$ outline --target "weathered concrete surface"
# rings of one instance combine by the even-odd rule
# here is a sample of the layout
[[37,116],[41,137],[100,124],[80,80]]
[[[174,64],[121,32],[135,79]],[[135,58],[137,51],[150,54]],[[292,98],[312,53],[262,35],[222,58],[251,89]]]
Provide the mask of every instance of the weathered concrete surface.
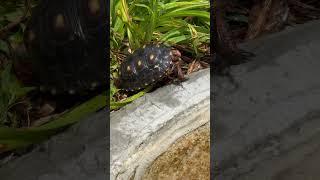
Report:
[[224,79],[216,78],[215,85],[216,101],[214,105],[215,111],[215,117],[214,121],[215,131],[214,157],[215,161],[215,175],[217,180],[241,179],[252,180],[282,180],[290,179],[295,180],[308,179],[315,180],[320,179],[319,172],[313,165],[318,166],[320,155],[320,53],[320,21],[301,25],[292,29],[247,44],[246,48],[256,53],[257,57],[251,62],[233,68],[233,74],[240,87],[236,89]]
[[163,153],[178,139],[188,133],[209,122],[210,112],[209,114],[210,105],[210,71],[207,69],[191,74],[188,81],[182,83],[182,86],[172,85],[166,86],[155,91],[141,98],[117,112],[111,113],[110,131],[111,139],[111,179],[126,180],[133,178],[137,180],[141,179],[147,169],[157,157]]
[[106,150],[107,148],[106,143],[108,139],[106,136],[107,118],[108,114],[104,109],[91,117],[75,125],[63,133],[52,138],[33,151],[15,160],[0,168],[0,179],[3,180],[102,180],[106,179],[105,169],[108,165],[106,160],[107,158]]

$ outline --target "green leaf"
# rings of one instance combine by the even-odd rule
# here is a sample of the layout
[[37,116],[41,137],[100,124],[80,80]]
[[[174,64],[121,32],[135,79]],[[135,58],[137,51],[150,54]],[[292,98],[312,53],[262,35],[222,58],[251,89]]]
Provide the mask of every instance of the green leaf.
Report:
[[120,108],[130,103],[140,97],[141,97],[152,89],[152,87],[149,87],[145,89],[134,95],[129,97],[123,101],[117,102],[111,102],[110,104],[110,108],[111,110],[115,110]]
[[167,39],[167,41],[172,43],[176,44],[180,42],[188,40],[188,39],[191,37],[186,35],[182,35],[180,36],[179,36]]
[[197,17],[201,17],[207,19],[209,22],[210,20],[210,16],[209,12],[203,11],[193,10],[190,10],[186,11],[178,11],[172,12],[165,14],[162,16],[160,18],[161,21],[164,20],[176,17],[186,17],[190,16]]
[[46,124],[39,127],[34,127],[22,129],[18,129],[5,127],[0,127],[0,146],[6,147],[2,149],[0,147],[0,151],[7,151],[12,150],[16,148],[23,147],[40,142],[57,133],[62,129],[75,123],[83,119],[93,113],[101,109],[106,106],[106,95],[99,95],[95,97],[73,109],[70,112],[66,113],[59,118]]
[[185,7],[183,6],[192,7],[199,5],[203,5],[205,7],[209,6],[209,1],[204,1],[192,2],[184,1],[182,2],[175,2],[169,3],[162,5],[162,7],[164,10],[168,10],[180,7]]
[[146,8],[148,10],[149,14],[153,14],[153,13],[152,9],[148,6],[144,4],[135,4],[135,6]]
[[20,43],[23,43],[23,35],[22,31],[19,31],[10,36],[9,40],[14,43],[18,43],[16,44]]
[[17,21],[21,16],[22,18],[23,13],[23,9],[19,9],[21,10],[18,10],[8,13],[4,15],[7,21],[8,20],[10,22],[12,22]]
[[173,30],[172,30],[168,32],[161,37],[161,41],[165,41],[171,37],[178,35],[181,35],[181,32],[179,30],[175,29]]
[[2,51],[6,53],[8,55],[10,52],[8,44],[4,41],[0,39],[0,51]]

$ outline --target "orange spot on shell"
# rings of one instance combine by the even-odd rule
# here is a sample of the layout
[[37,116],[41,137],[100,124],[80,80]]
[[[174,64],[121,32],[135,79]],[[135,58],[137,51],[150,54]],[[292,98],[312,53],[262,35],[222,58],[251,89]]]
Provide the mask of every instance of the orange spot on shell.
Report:
[[54,27],[57,29],[61,29],[65,27],[65,20],[62,14],[58,14],[55,18],[54,23]]
[[90,11],[91,14],[98,14],[100,10],[101,6],[99,2],[99,0],[88,0],[88,7]]

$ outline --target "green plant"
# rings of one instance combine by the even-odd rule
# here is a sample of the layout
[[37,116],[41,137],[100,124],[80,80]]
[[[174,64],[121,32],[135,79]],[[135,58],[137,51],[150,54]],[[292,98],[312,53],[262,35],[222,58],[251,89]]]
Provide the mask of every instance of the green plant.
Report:
[[8,123],[11,124],[16,124],[15,114],[10,111],[12,107],[20,103],[22,103],[21,98],[25,96],[29,92],[35,88],[29,87],[22,87],[15,77],[11,72],[11,69],[12,65],[10,64],[4,67],[6,68],[1,72],[0,79],[0,125],[3,125]]
[[111,47],[117,49],[122,45],[122,41],[126,39],[129,43],[129,47],[134,50],[142,45],[151,41],[157,41],[166,42],[170,44],[181,43],[186,44],[193,43],[195,39],[202,42],[209,40],[210,28],[209,0],[200,0],[178,1],[174,0],[168,1],[153,0],[149,1],[139,0],[112,0],[111,3]]

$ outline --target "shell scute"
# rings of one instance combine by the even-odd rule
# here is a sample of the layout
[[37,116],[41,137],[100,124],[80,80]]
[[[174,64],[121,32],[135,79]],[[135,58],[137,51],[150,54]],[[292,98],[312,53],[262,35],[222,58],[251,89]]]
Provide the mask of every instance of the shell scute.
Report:
[[[136,50],[133,54],[129,55],[125,61],[121,65],[120,70],[121,74],[119,78],[120,82],[120,88],[128,90],[129,89],[137,90],[143,88],[147,86],[155,83],[162,79],[165,75],[168,70],[172,67],[172,63],[169,63],[172,61],[172,57],[170,56],[171,48],[167,47],[163,45],[159,46],[152,44]],[[128,66],[132,67],[132,72],[128,73],[126,67]]]

